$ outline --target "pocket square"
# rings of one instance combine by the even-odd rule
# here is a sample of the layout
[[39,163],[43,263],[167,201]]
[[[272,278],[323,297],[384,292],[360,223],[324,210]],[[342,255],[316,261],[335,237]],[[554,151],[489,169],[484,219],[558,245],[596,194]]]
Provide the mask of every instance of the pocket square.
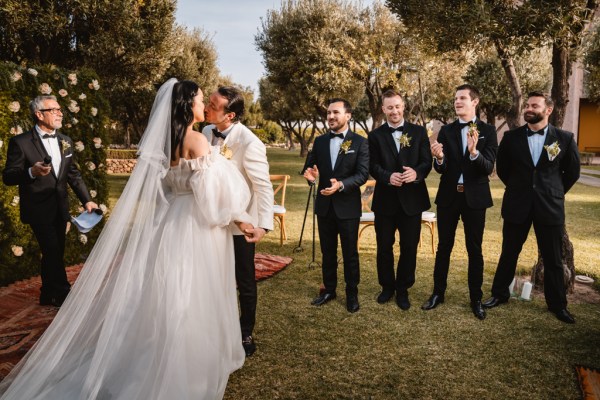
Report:
[[65,158],[73,157],[72,156],[73,154],[72,153],[70,154],[65,156]]
[[484,139],[485,137],[486,136],[481,136],[477,139],[481,140],[479,139]]
[[355,153],[355,150],[348,150],[346,153],[346,154]]

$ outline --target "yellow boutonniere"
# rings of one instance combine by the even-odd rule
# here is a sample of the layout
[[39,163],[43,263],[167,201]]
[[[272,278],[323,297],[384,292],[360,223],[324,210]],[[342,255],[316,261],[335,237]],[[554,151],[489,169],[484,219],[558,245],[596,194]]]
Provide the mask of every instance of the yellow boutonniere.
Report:
[[561,150],[559,146],[559,143],[560,142],[556,141],[550,145],[544,145],[544,149],[547,151],[548,155],[550,161],[553,161],[557,156],[560,152]]
[[68,141],[64,140],[61,140],[61,144],[62,152],[65,153],[71,146]]
[[410,147],[411,145],[411,143],[412,137],[411,137],[407,135],[409,134],[405,133],[398,138],[397,139],[400,145],[400,148]]
[[225,144],[223,144],[220,149],[220,154],[224,157],[229,160],[232,157],[233,153],[231,149]]
[[479,134],[476,123],[472,122],[471,124],[470,122],[468,129],[468,133],[467,131],[468,136],[472,137],[476,134]]
[[348,141],[343,142],[340,147],[340,153],[342,153],[347,154],[352,144],[352,140],[348,140]]

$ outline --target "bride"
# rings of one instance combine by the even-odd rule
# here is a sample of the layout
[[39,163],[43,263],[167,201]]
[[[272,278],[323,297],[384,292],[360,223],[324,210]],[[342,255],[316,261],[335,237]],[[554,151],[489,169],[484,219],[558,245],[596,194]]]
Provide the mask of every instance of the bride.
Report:
[[203,135],[192,129],[194,123],[204,121],[203,93],[194,82],[171,79],[159,89],[138,153],[138,163],[71,292],[53,322],[38,342],[0,385],[1,399],[33,400],[126,399],[217,399],[223,396],[229,375],[244,364],[245,354],[242,346],[236,298],[233,240],[228,227],[234,221],[242,231],[252,228],[245,210],[251,196],[241,173],[219,154],[219,147],[211,148]]

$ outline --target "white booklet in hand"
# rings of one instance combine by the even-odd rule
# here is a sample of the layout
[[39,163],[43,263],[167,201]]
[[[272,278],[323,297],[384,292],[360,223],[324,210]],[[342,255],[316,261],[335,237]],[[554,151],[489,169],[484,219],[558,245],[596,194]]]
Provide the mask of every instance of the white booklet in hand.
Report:
[[102,217],[102,210],[97,209],[90,213],[86,211],[82,212],[79,216],[75,217],[71,217],[71,221],[77,228],[81,233],[86,233],[90,231],[93,227],[101,221]]

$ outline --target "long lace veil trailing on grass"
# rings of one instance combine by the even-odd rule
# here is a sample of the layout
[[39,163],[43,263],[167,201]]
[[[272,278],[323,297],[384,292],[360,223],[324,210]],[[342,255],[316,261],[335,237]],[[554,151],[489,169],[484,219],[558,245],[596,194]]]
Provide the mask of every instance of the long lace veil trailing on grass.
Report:
[[[34,347],[0,385],[1,399],[31,399],[44,398],[44,392],[57,383],[76,379],[80,381],[74,398],[83,399],[102,397],[100,391],[107,370],[118,358],[118,353],[106,343],[117,343],[127,336],[130,313],[137,309],[142,297],[142,282],[147,269],[156,252],[157,245],[153,241],[154,233],[168,208],[162,181],[169,167],[171,112],[171,100],[175,79],[170,79],[159,89],[139,148],[137,164],[121,196],[72,289],[71,293],[49,327]],[[84,373],[78,372],[85,364]]]

